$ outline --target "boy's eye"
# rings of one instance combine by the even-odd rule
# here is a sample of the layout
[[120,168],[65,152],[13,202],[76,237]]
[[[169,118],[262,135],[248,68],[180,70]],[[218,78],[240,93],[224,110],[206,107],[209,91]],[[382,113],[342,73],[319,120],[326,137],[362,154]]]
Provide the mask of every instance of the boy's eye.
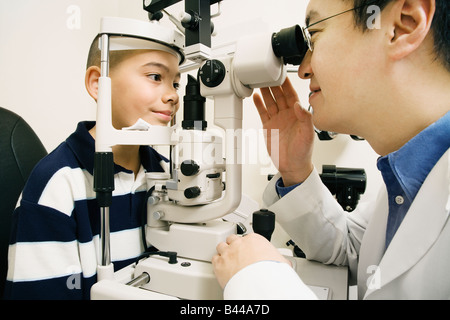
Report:
[[180,87],[180,83],[174,83],[173,86],[177,91]]
[[151,80],[155,81],[159,81],[157,82],[161,81],[161,75],[159,74],[149,74],[148,76]]

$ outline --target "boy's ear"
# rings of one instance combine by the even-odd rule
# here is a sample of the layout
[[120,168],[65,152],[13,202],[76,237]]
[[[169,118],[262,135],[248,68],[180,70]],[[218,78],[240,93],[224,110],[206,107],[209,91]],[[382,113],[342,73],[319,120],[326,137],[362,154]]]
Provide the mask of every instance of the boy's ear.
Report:
[[400,0],[394,2],[392,10],[390,14],[391,21],[390,30],[390,56],[395,60],[399,60],[407,56],[419,47],[429,33],[432,21],[435,11],[435,0]]
[[99,67],[95,66],[91,66],[86,70],[85,79],[85,85],[88,92],[91,97],[96,101],[97,101],[98,93],[98,86],[99,78],[101,75],[101,70]]

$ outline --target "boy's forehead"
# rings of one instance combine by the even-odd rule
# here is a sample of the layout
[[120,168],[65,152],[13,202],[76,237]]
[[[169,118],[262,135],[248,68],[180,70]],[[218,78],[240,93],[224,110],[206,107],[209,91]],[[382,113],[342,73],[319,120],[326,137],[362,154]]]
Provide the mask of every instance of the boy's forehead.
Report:
[[116,66],[120,65],[122,71],[142,70],[148,72],[150,68],[159,70],[156,72],[161,72],[174,75],[176,77],[179,71],[178,59],[170,53],[156,50],[141,49],[139,50],[127,50],[115,51],[113,57],[116,62]]
[[180,72],[177,64],[173,65],[173,66],[166,63],[159,61],[155,61],[153,60],[149,62],[143,64],[142,67],[147,68],[157,68],[162,70],[167,73],[174,73],[177,77],[181,76]]
[[[182,61],[184,59],[179,52],[169,46],[152,41],[130,37],[114,36],[110,38],[110,51],[121,51],[125,50],[128,51],[141,50],[146,51],[144,50],[158,51],[165,52],[172,55],[177,58],[178,62]],[[99,42],[99,47],[101,46]]]
[[178,59],[169,53],[163,51],[151,50],[147,50],[142,52],[141,58],[137,61],[142,68],[156,68],[160,69],[164,72],[168,73],[172,73],[176,75],[180,75],[178,63]]

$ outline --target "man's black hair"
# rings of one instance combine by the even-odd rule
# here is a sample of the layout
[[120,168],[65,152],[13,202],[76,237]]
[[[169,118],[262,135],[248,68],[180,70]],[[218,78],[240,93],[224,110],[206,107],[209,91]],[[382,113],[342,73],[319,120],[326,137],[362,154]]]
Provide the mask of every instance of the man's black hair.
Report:
[[[436,0],[436,8],[431,27],[434,39],[434,48],[437,58],[440,59],[444,66],[450,71],[450,10],[449,12],[450,4],[450,0]],[[354,3],[354,7],[358,7],[354,11],[354,17],[356,26],[360,27],[364,31],[368,29],[366,22],[368,17],[367,8],[371,5],[377,5],[382,10],[391,2],[397,0],[379,0],[375,1],[371,0],[350,0]]]

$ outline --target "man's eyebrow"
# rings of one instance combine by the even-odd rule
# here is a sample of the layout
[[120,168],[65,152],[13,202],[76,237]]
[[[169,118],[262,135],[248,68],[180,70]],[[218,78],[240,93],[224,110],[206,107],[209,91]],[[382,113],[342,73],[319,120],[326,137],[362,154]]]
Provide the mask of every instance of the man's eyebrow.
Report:
[[307,28],[310,24],[311,20],[318,20],[318,17],[320,17],[320,15],[317,11],[313,10],[312,10],[310,11],[309,11],[305,19],[305,25]]
[[[143,67],[155,67],[163,69],[165,72],[170,73],[170,71],[169,67],[164,64],[156,62],[150,62],[145,64],[144,63]],[[177,72],[176,77],[181,77],[181,73],[179,72]]]

